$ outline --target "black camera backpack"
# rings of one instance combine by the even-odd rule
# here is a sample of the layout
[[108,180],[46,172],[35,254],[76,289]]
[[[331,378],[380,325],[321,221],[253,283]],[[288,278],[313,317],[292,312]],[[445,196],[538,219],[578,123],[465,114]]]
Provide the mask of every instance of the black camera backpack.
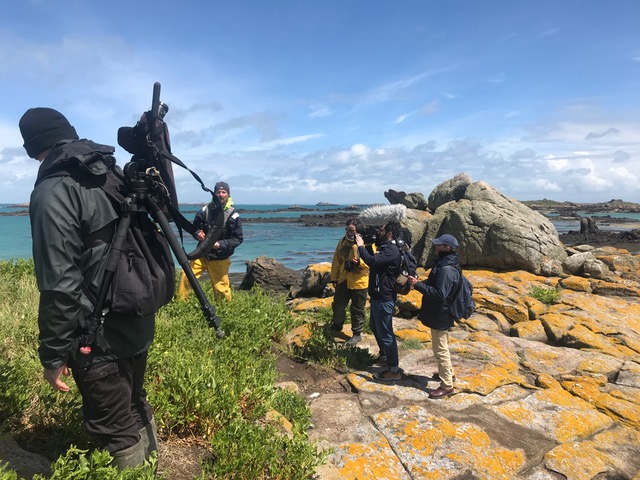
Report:
[[[109,311],[123,315],[142,317],[154,314],[158,309],[172,300],[175,292],[175,265],[167,239],[145,212],[136,214],[129,212],[133,217],[127,230],[123,248],[118,256],[107,305]],[[89,141],[82,140],[74,143],[74,156],[58,164],[43,176],[37,179],[36,185],[45,179],[53,177],[70,176],[80,183],[102,189],[110,200],[116,212],[121,218],[128,210],[125,180],[122,170],[115,164],[115,160],[111,155],[112,147],[99,145]],[[80,163],[88,164],[83,155],[90,157],[100,156],[108,168],[107,173],[93,177],[83,172]],[[117,224],[112,230],[99,239],[84,238],[85,247],[96,241],[111,243],[117,231]],[[96,303],[95,295],[84,285],[82,289],[92,303]]]

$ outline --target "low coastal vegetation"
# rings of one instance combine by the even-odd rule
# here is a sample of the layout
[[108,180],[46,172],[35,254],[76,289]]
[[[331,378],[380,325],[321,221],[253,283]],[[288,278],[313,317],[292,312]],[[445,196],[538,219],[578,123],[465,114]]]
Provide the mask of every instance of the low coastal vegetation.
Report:
[[530,291],[528,295],[535,299],[536,299],[545,304],[549,305],[559,300],[560,296],[560,290],[556,288],[548,288],[537,286],[533,286]]
[[[258,290],[237,292],[232,303],[218,305],[218,313],[224,320],[225,338],[220,341],[207,326],[194,295],[186,303],[174,301],[158,313],[155,341],[150,351],[146,385],[150,401],[154,408],[162,443],[178,439],[203,447],[212,454],[204,461],[202,475],[206,478],[258,479],[263,478],[305,479],[311,477],[316,466],[323,461],[323,455],[306,436],[310,421],[310,410],[301,395],[276,387],[277,373],[272,345],[299,322],[287,309],[285,303]],[[28,449],[42,453],[51,460],[60,458],[53,466],[52,478],[100,479],[107,478],[150,478],[153,466],[133,472],[119,474],[109,465],[109,455],[93,451],[93,446],[81,429],[80,395],[71,381],[72,391],[64,394],[53,391],[43,378],[37,354],[37,291],[32,260],[0,262],[0,356],[3,360],[0,376],[0,432],[11,435]],[[0,479],[18,479],[17,475],[5,465],[0,465]],[[203,282],[204,291],[212,298],[209,282]]]

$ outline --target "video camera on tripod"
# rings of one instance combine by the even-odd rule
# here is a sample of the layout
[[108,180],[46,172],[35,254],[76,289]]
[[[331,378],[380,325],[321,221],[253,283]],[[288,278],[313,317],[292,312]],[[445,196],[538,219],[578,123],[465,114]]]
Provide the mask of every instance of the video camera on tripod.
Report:
[[[157,81],[154,85],[151,110],[144,113],[135,127],[121,127],[118,132],[118,144],[133,156],[121,171],[123,176],[116,195],[108,191],[121,204],[120,219],[113,239],[102,282],[85,333],[81,339],[80,353],[89,354],[94,343],[103,348],[101,329],[109,308],[114,309],[114,305],[107,300],[108,293],[113,289],[118,290],[114,278],[118,273],[118,268],[126,268],[127,256],[127,240],[130,236],[129,227],[149,224],[148,216],[159,226],[171,251],[184,271],[200,303],[203,314],[220,339],[224,336],[220,320],[213,305],[209,302],[191,268],[188,260],[203,257],[218,239],[223,229],[224,214],[217,198],[204,184],[199,177],[171,153],[168,129],[163,119],[169,108],[160,101],[160,85]],[[205,238],[192,253],[187,254],[178,240],[170,224],[170,219],[176,224],[182,238],[182,229],[193,235],[196,228],[179,211],[172,166],[172,162],[188,170],[200,184],[203,189],[211,193],[212,199],[210,205],[210,228]],[[152,295],[147,308],[153,311],[169,301],[173,291],[173,282],[169,287],[157,284],[157,279],[149,279],[153,288],[163,289],[163,294]],[[163,257],[169,257],[173,273],[173,260],[166,248]],[[129,272],[135,259],[129,259]],[[154,251],[146,248],[146,257]],[[138,244],[145,242],[138,235]],[[164,278],[161,271],[158,278]]]

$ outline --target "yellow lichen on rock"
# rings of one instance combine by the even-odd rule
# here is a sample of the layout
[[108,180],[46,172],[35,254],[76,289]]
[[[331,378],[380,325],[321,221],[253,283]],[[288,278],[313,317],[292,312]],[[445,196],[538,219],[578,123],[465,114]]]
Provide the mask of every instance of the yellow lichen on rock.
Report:
[[[381,435],[378,440],[368,444],[350,444],[345,446],[337,453],[334,461],[337,465],[341,474],[346,479],[362,479],[369,478],[394,480],[401,478],[405,478],[403,466],[399,459],[392,454],[388,442]],[[385,455],[386,450],[389,454]]]
[[288,333],[285,340],[287,344],[302,348],[311,337],[311,332],[307,324],[303,324],[295,328]]
[[574,291],[579,292],[591,293],[591,283],[589,279],[583,277],[573,276],[569,276],[559,280],[558,285],[565,289]]
[[552,388],[561,388],[560,382],[559,382],[550,375],[546,374],[547,373],[542,373],[537,377],[536,382],[536,386],[547,389]]
[[518,337],[538,341],[543,341],[547,340],[547,336],[543,325],[540,320],[532,320],[525,322],[517,323],[511,327],[511,334]]
[[609,295],[631,297],[640,297],[640,289],[635,282],[624,283],[624,281],[614,282],[602,280],[592,280],[592,292],[598,295]]
[[548,313],[541,318],[542,324],[546,332],[549,339],[550,340],[557,343],[565,336],[566,332],[574,326],[576,322],[574,319],[561,313]]
[[562,382],[563,388],[575,395],[585,400],[601,411],[603,411],[615,420],[620,421],[636,428],[640,428],[640,410],[639,405],[623,399],[615,397],[601,390],[606,384],[606,379],[604,384],[591,377],[583,377]]
[[606,478],[631,478],[625,464],[628,457],[637,455],[637,447],[640,443],[640,433],[636,430],[622,426],[615,427],[594,435],[591,439],[580,442],[573,442],[560,445],[546,453],[544,459],[545,466],[549,469],[564,475],[567,479],[594,479],[600,474],[604,474]]
[[523,303],[527,306],[529,313],[529,319],[532,320],[537,319],[548,311],[548,306],[542,302],[534,298],[530,297],[523,297]]
[[[444,418],[435,416],[422,407],[396,407],[383,415],[374,415],[373,420],[387,436],[390,443],[400,459],[412,459],[409,469],[412,478],[434,478],[445,479],[458,477],[461,472],[468,472],[476,478],[511,479],[525,463],[525,453],[519,449],[509,450],[493,443],[487,433],[475,424],[452,422]],[[403,425],[397,427],[390,423],[394,421]]]
[[613,344],[613,342],[605,336],[596,334],[586,327],[580,324],[573,326],[563,337],[560,342],[564,345],[575,348],[588,349],[592,349],[619,358],[623,358],[629,353],[623,351]]
[[474,299],[478,305],[488,309],[502,313],[510,322],[515,323],[529,320],[529,311],[527,306],[522,303],[517,303],[505,297],[496,295],[479,293],[477,296],[474,291]]
[[521,401],[508,402],[494,407],[497,413],[508,418],[513,422],[535,430],[547,437],[560,442],[567,442],[587,438],[591,435],[609,426],[613,423],[612,419],[596,410],[591,404],[572,395],[562,388],[551,388],[537,391]]
[[568,479],[575,480],[591,480],[597,475],[606,471],[606,456],[592,445],[585,445],[586,441],[581,443],[567,443],[559,446],[548,452],[545,456],[545,466],[550,469],[563,475]]
[[326,297],[328,298],[298,299],[303,301],[295,302],[291,309],[295,312],[312,311],[317,311],[323,308],[330,308],[332,304],[333,297]]
[[410,340],[417,340],[423,343],[430,342],[432,338],[430,331],[427,331],[415,329],[403,329],[401,330],[395,330],[395,336],[399,339],[403,341]]

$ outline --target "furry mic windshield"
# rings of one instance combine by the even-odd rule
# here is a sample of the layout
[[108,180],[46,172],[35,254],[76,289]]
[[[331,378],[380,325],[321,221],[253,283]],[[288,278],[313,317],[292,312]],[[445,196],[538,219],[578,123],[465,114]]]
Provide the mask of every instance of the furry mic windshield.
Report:
[[404,218],[406,214],[406,205],[395,204],[393,205],[376,205],[366,209],[360,213],[359,218],[365,225],[380,225],[392,222],[401,222]]

